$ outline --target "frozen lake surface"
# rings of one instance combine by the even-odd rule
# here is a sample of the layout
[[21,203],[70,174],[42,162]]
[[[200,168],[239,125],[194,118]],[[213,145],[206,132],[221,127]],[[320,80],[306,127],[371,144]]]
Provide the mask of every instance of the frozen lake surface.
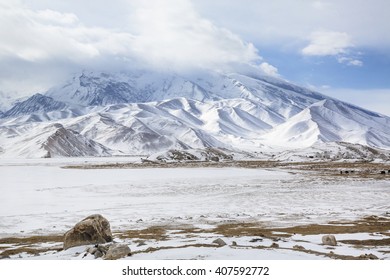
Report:
[[0,237],[56,234],[62,234],[86,216],[97,213],[102,214],[110,221],[112,231],[117,232],[125,230],[167,225],[189,225],[200,228],[206,228],[221,223],[244,222],[259,222],[276,227],[329,222],[329,221],[352,220],[370,215],[384,215],[390,211],[390,189],[388,180],[362,180],[346,178],[329,178],[312,175],[302,172],[295,173],[280,169],[208,168],[157,168],[123,169],[66,169],[61,166],[75,162],[66,160],[32,161],[10,161],[0,163]]

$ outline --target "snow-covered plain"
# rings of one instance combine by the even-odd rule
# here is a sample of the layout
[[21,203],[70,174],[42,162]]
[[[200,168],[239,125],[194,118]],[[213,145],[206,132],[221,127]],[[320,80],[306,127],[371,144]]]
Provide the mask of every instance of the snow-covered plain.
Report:
[[[0,238],[59,234],[63,234],[79,221],[89,215],[98,213],[106,217],[110,222],[112,231],[118,233],[128,230],[143,229],[153,226],[162,226],[170,229],[192,227],[202,229],[212,228],[219,224],[238,223],[259,223],[269,227],[280,227],[326,223],[330,221],[354,220],[370,215],[385,216],[390,212],[390,195],[389,180],[368,180],[340,177],[331,178],[310,175],[304,172],[294,172],[284,169],[204,168],[150,168],[128,169],[75,169],[63,168],[64,165],[98,162],[121,162],[136,161],[138,158],[106,158],[104,159],[68,159],[4,160],[0,162]],[[230,238],[211,234],[200,233],[188,239],[186,235],[174,234],[172,229],[172,238],[148,243],[147,245],[156,247],[169,246],[174,247],[152,253],[141,252],[130,258],[140,259],[201,258],[205,259],[308,259],[324,257],[284,249],[303,242],[306,249],[314,248],[318,251],[330,251],[322,246],[320,236],[297,236],[283,240],[278,250],[269,249],[261,250],[246,248],[245,244],[253,246],[249,237]],[[82,258],[76,252],[86,248],[77,248],[55,253],[47,253],[33,258],[56,259]],[[244,246],[239,248],[226,247],[220,248],[191,247],[190,244],[211,244],[216,237],[221,237],[229,244],[235,241]],[[344,245],[333,249],[355,256],[373,252]],[[389,259],[389,254],[380,253],[380,248],[374,254],[380,258]],[[141,250],[133,240],[128,240],[133,251]],[[272,240],[265,240],[256,245],[267,246],[272,245]],[[363,234],[356,234],[352,239],[369,238]],[[22,254],[21,257],[31,258],[31,255]],[[183,248],[175,248],[186,244],[190,246]]]

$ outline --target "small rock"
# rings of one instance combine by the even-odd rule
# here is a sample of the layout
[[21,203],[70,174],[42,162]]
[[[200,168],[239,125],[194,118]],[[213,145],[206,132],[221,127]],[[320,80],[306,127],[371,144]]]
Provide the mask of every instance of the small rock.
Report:
[[378,257],[373,254],[369,253],[371,254],[363,254],[359,256],[360,259],[364,259],[373,260],[379,259]]
[[96,246],[92,247],[90,247],[86,249],[86,252],[93,255],[93,253],[94,255],[97,250],[98,252],[98,250]]
[[232,246],[238,246],[236,241],[233,241],[232,244]]
[[146,244],[147,243],[143,240],[139,240],[141,241],[138,241],[138,243],[137,247],[145,246]]
[[96,250],[95,254],[94,252],[94,256],[95,258],[99,258],[103,257],[104,254],[102,254],[104,253],[99,250]]
[[337,244],[337,243],[336,239],[334,235],[324,235],[322,238],[322,244],[325,245],[332,246],[336,246]]
[[258,242],[260,242],[264,240],[261,238],[254,238],[249,241],[249,242],[253,243]]
[[304,250],[306,249],[302,246],[298,245],[294,245],[293,248],[293,249],[298,250]]
[[96,246],[98,250],[99,251],[103,253],[104,254],[106,254],[109,249],[110,245],[100,245],[100,244]]
[[279,248],[279,244],[275,243],[272,243],[270,247],[271,248]]
[[108,249],[108,250],[104,258],[106,260],[114,260],[122,258],[131,255],[131,251],[127,244],[112,244]]
[[222,247],[223,246],[227,245],[225,241],[220,238],[219,238],[215,240],[211,243],[214,243]]

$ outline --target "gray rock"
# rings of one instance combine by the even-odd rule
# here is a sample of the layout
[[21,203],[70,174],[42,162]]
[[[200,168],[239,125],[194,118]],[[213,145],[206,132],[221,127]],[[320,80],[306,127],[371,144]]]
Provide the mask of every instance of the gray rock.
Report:
[[100,258],[103,257],[104,254],[99,250],[98,250],[94,253],[94,257],[96,258]]
[[336,239],[334,235],[324,235],[322,238],[322,244],[325,245],[332,246],[336,246],[337,244],[337,243]]
[[222,247],[222,246],[226,246],[227,245],[225,241],[224,241],[220,238],[217,239],[212,242],[212,243],[216,244]]
[[140,240],[136,242],[138,243],[137,247],[145,246],[146,244],[147,243],[143,240]]
[[299,245],[295,245],[294,244],[293,249],[298,250],[305,250],[305,248],[303,246]]
[[98,244],[104,243],[112,241],[112,235],[109,222],[102,215],[96,214],[87,217],[75,225],[72,229],[65,233],[64,238],[64,250],[69,248],[83,245]]
[[254,238],[249,241],[249,242],[253,243],[258,242],[260,242],[264,240],[261,238]]
[[92,247],[90,247],[86,249],[86,252],[90,254],[96,254],[94,253],[98,251],[98,250],[96,246]]
[[104,254],[106,254],[110,246],[111,245],[99,245],[101,244],[97,245],[98,250],[102,252]]
[[131,255],[131,251],[127,244],[112,244],[108,249],[108,250],[104,258],[106,260],[114,260],[122,258]]
[[378,257],[373,254],[369,253],[371,254],[363,254],[358,257],[361,259],[375,260],[379,259]]

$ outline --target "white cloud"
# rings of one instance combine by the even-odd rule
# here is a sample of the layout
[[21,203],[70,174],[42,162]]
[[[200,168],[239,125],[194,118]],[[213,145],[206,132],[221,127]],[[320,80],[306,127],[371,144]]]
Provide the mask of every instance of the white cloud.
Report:
[[[54,72],[64,72],[64,68],[75,69],[96,67],[121,69],[134,66],[182,69],[202,68],[220,69],[236,63],[249,64],[257,64],[262,60],[253,44],[245,42],[238,36],[225,28],[221,28],[199,15],[189,0],[121,1],[123,5],[131,6],[131,12],[126,19],[126,23],[116,28],[101,27],[98,22],[91,26],[83,23],[82,18],[77,13],[77,4],[85,5],[81,2],[73,3],[76,10],[72,13],[58,11],[52,8],[34,9],[18,1],[12,2],[0,0],[0,68],[4,69],[11,64],[20,66],[12,69],[16,81],[26,73],[26,69],[36,69],[35,73],[49,71]],[[0,87],[10,83],[9,76],[7,81],[0,81]]]
[[43,10],[37,11],[36,16],[37,20],[43,21],[47,21],[48,23],[61,24],[65,25],[77,23],[78,22],[78,18],[75,14],[71,13],[62,13],[48,9]]
[[135,32],[136,36],[134,43],[134,49],[137,55],[142,57],[149,63],[155,66],[188,67],[193,67],[218,68],[230,63],[251,63],[260,59],[256,49],[253,44],[243,42],[239,37],[228,30],[218,27],[208,20],[203,18],[197,13],[192,5],[189,1],[176,0],[162,1],[154,0],[156,1],[138,1],[138,6],[135,11],[131,21],[132,30]]
[[348,65],[349,66],[355,66],[359,67],[363,66],[363,62],[360,60],[349,57],[342,56],[337,59],[339,63]]
[[276,47],[280,49],[292,51],[301,50],[310,34],[319,30],[344,31],[350,37],[357,48],[367,48],[385,51],[390,48],[390,23],[388,13],[390,9],[390,0],[374,0],[370,1],[362,0],[311,0],[293,1],[245,0],[237,1],[215,0],[197,0],[193,2],[205,16],[211,18],[221,26],[227,27],[234,32],[242,35],[247,40],[253,42],[261,48],[268,47]]
[[347,49],[353,46],[350,36],[346,33],[342,32],[326,31],[319,31],[313,32],[310,36],[310,43],[306,47],[302,49],[302,54],[310,56],[323,56],[343,54],[347,52]]
[[278,69],[274,66],[266,62],[262,62],[259,66],[260,68],[265,74],[276,77],[280,76],[278,72]]
[[355,66],[359,67],[363,66],[363,62],[361,60],[354,58],[354,50],[353,52],[354,45],[351,38],[348,34],[344,32],[326,31],[319,31],[313,32],[310,36],[310,41],[308,45],[302,49],[301,53],[306,56],[335,56],[337,60],[340,64],[344,64],[350,66]]
[[133,1],[132,5],[137,2],[134,13],[131,18],[131,30],[116,30],[94,27],[88,27],[82,24],[74,13],[62,13],[48,9],[35,11],[22,5],[6,6],[0,10],[0,37],[6,39],[0,40],[0,58],[7,56],[14,56],[24,60],[36,62],[57,58],[87,63],[90,58],[94,59],[105,56],[119,56],[127,60],[136,60],[156,66],[185,67],[222,67],[226,64],[239,62],[244,63],[250,63],[260,59],[256,49],[252,44],[244,42],[236,35],[226,29],[220,28],[197,14],[189,1],[178,0],[156,1]]

